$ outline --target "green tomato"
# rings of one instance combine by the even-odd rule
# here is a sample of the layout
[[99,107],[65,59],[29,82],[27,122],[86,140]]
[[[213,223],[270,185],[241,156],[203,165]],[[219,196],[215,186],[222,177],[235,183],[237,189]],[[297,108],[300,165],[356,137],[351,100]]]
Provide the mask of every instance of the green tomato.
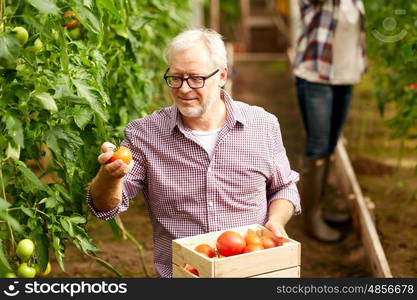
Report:
[[27,31],[24,27],[20,26],[13,28],[12,32],[14,32],[15,33],[17,38],[22,45],[26,43],[28,39],[29,36]]
[[44,50],[44,46],[42,41],[38,38],[37,38],[34,43],[33,49],[35,53],[38,53],[43,51]]
[[17,273],[19,277],[28,278],[34,278],[36,274],[36,269],[32,267],[31,267],[26,263],[21,263],[18,268]]
[[81,31],[79,27],[77,27],[75,28],[68,31],[70,32],[68,32],[71,38],[71,39],[76,40],[78,40],[79,39],[81,35]]
[[16,254],[19,258],[23,260],[28,260],[26,259],[30,258],[34,251],[34,243],[29,239],[22,239],[18,244],[16,250]]
[[5,274],[4,277],[5,278],[16,278],[17,277],[15,273],[9,272]]

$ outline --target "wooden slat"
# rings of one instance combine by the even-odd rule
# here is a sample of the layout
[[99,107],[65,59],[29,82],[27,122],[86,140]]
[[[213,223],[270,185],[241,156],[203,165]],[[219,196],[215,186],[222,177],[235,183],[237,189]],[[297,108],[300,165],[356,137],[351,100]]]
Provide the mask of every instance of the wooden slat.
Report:
[[296,266],[296,267],[280,270],[267,273],[254,276],[250,277],[251,278],[300,278],[301,269],[300,266]]
[[216,31],[219,31],[220,29],[219,9],[219,0],[210,0],[210,28]]
[[375,277],[391,278],[392,274],[382,246],[373,221],[365,200],[348,155],[343,143],[341,139],[340,139],[336,149],[336,154],[341,162],[346,175],[349,180],[354,196],[352,200],[354,204],[354,209],[358,219],[360,234],[364,246],[368,255],[373,273]]

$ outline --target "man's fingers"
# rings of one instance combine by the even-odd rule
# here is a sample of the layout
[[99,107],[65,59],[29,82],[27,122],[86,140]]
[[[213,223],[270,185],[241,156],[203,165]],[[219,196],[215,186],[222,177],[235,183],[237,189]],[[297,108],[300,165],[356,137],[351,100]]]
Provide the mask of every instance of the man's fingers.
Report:
[[116,145],[113,144],[109,142],[104,142],[101,147],[101,152],[104,153],[108,151],[113,151],[117,148]]
[[106,164],[109,159],[111,158],[114,153],[114,152],[110,150],[110,151],[105,152],[99,155],[98,158],[98,162],[102,165]]

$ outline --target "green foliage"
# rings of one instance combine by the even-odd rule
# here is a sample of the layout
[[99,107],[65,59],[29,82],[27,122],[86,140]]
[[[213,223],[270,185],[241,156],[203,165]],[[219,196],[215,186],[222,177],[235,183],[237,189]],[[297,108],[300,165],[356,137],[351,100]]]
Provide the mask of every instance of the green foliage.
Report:
[[373,79],[380,112],[384,114],[388,104],[392,104],[396,111],[395,115],[390,121],[393,138],[417,139],[417,90],[410,85],[417,83],[417,2],[405,0],[392,1],[384,0],[370,0],[364,2],[366,6],[367,20],[366,26],[367,30],[367,45],[370,62],[369,70]]
[[[36,262],[44,269],[49,259],[49,250],[52,249],[60,266],[64,271],[64,255],[67,242],[71,242],[82,251],[90,255],[98,250],[85,230],[88,212],[85,202],[87,184],[98,171],[97,156],[102,142],[111,141],[118,144],[123,137],[123,127],[131,120],[145,115],[164,104],[162,78],[166,63],[163,52],[167,42],[185,26],[189,15],[188,1],[126,0],[0,0],[0,91],[0,239],[0,272],[15,270],[18,263],[13,252],[15,241],[29,236],[36,244]],[[64,20],[61,15],[68,10],[74,11],[81,25],[73,30],[63,27]],[[12,31],[15,26],[24,26],[30,35],[28,40],[23,46]]]

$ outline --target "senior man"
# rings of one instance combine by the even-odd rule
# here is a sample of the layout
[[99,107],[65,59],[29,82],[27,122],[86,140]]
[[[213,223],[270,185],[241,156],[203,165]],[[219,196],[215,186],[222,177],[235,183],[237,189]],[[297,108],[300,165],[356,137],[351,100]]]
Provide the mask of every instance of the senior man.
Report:
[[125,138],[122,144],[132,150],[134,160],[128,166],[120,160],[110,163],[106,163],[112,155],[114,146],[106,141],[102,146],[102,152],[97,158],[102,167],[91,183],[88,196],[88,203],[93,214],[98,217],[107,220],[126,210],[130,199],[143,192],[153,227],[154,261],[156,270],[161,277],[172,277],[171,244],[174,239],[256,223],[264,225],[279,236],[287,236],[285,226],[291,217],[301,211],[297,187],[298,173],[291,170],[283,143],[277,118],[263,109],[233,100],[222,88],[226,82],[228,72],[225,46],[220,33],[207,29],[185,30],[172,40],[167,51],[169,66],[163,78],[170,89],[173,105],[131,122],[125,127]]

